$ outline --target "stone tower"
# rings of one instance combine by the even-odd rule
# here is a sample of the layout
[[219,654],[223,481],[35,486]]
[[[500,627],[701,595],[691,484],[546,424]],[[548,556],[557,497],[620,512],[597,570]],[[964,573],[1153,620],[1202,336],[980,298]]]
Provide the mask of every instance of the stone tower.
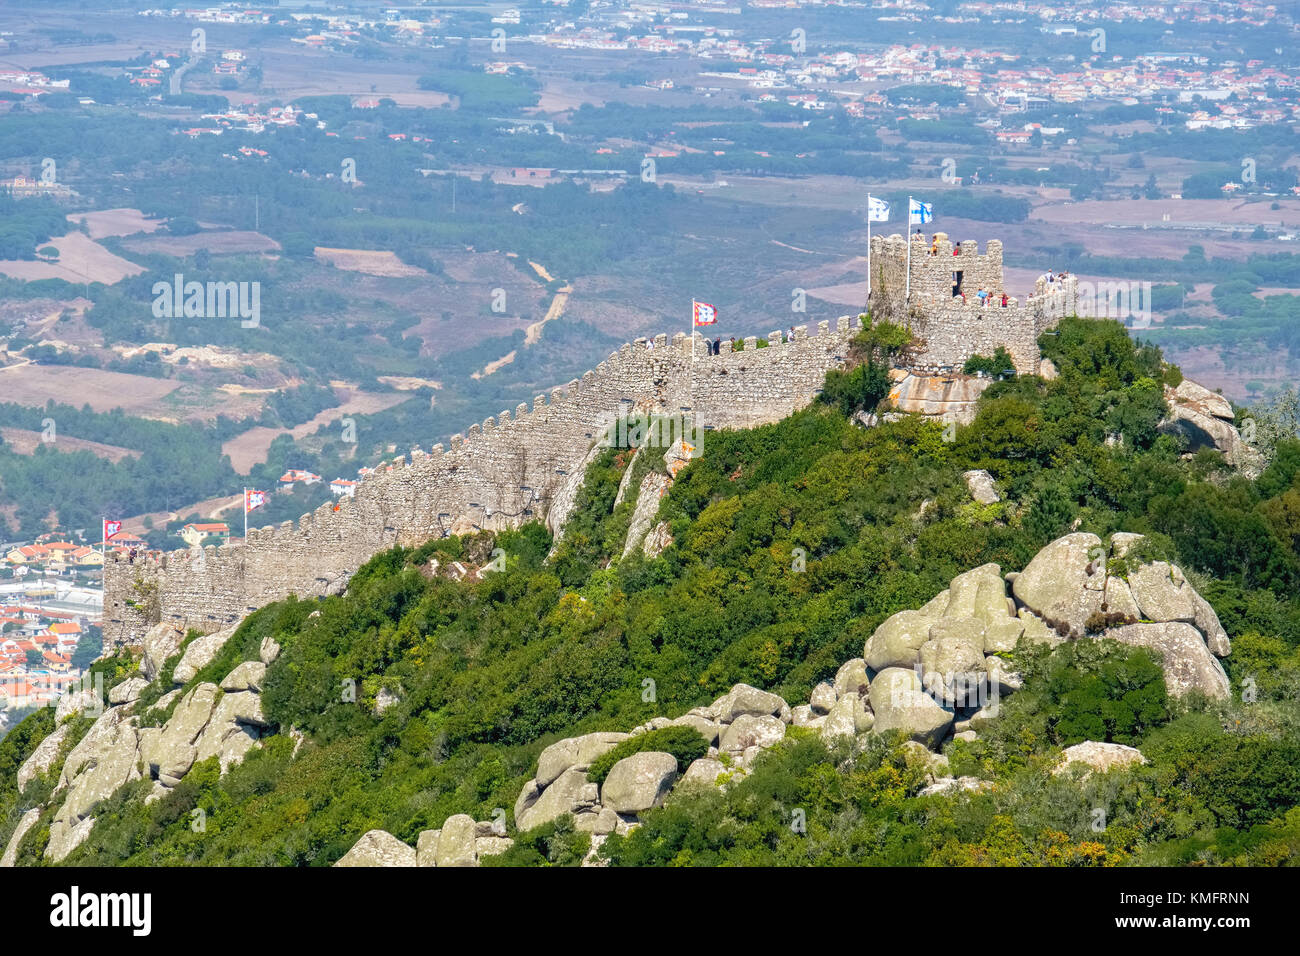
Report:
[[[910,237],[911,251],[909,267],[908,239],[898,235],[871,237],[872,290],[869,309],[873,318],[907,325],[925,344],[914,365],[920,371],[948,372],[959,369],[973,354],[991,355],[1001,346],[1012,355],[1017,372],[1037,374],[1039,362],[1038,336],[1076,308],[1075,281],[1071,278],[1049,286],[1040,280],[1035,292],[1023,301],[1009,294],[1003,307],[1004,284],[1001,240],[988,240],[982,253],[973,239],[955,244],[942,232],[933,239],[915,233]],[[982,290],[989,294],[982,301],[978,294]]]

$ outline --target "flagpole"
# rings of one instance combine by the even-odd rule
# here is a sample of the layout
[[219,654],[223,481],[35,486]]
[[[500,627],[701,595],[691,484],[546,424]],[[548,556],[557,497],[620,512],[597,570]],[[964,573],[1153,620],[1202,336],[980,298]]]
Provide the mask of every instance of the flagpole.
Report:
[[910,267],[912,242],[911,238],[912,212],[912,198],[909,194],[908,200],[906,233],[907,245],[907,249],[905,291],[905,306],[910,300]]
[[693,374],[695,363],[695,354],[696,352],[694,340],[695,316],[695,300],[692,300],[691,316],[689,324],[688,338],[690,343],[691,355],[691,363],[688,381],[688,399],[693,415]]
[[247,545],[248,520],[247,495],[247,489],[246,486],[243,490],[241,497],[241,507],[243,511],[244,521],[244,544]]
[[870,311],[871,304],[870,300],[872,288],[871,261],[871,232],[872,210],[872,198],[870,193],[868,193],[867,242],[867,271],[868,275],[867,288],[867,310]]

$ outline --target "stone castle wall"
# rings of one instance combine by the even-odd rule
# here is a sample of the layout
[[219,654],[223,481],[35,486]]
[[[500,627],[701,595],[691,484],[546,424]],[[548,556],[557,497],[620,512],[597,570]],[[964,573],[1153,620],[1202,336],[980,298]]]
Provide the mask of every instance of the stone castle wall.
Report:
[[[1049,288],[1041,279],[1025,302],[1010,296],[1006,308],[999,305],[1004,288],[1001,241],[989,240],[982,254],[974,241],[963,241],[955,245],[941,233],[935,254],[930,240],[916,233],[911,235],[910,292],[907,239],[898,235],[872,237],[872,292],[870,305],[872,317],[907,325],[926,344],[912,364],[916,371],[943,372],[958,370],[972,354],[992,355],[1000,345],[1011,353],[1017,373],[1037,374],[1040,359],[1037,338],[1064,316],[1074,314],[1077,304],[1077,281],[1071,277]],[[981,306],[976,294],[982,288],[995,294],[991,305]],[[967,302],[953,295],[954,276],[961,272],[961,287]]]
[[249,531],[248,541],[160,556],[110,560],[105,567],[104,637],[106,651],[139,642],[147,629],[161,620],[208,633],[226,626],[259,607],[292,594],[305,597],[334,592],[371,556],[396,544],[411,545],[442,536],[453,527],[503,528],[542,518],[555,529],[567,512],[594,445],[611,423],[633,411],[688,416],[697,428],[743,428],[777,421],[812,402],[828,370],[842,363],[852,336],[861,328],[858,318],[840,317],[834,330],[823,320],[813,336],[800,326],[790,341],[775,332],[762,350],[750,336],[743,351],[706,356],[701,338],[680,333],[626,345],[579,379],[477,425],[408,463],[403,456],[358,484],[355,496],[328,503],[297,521]]
[[[812,336],[801,326],[790,341],[776,331],[762,350],[750,336],[743,351],[708,356],[701,337],[678,334],[629,343],[580,379],[478,425],[408,462],[400,457],[359,484],[354,497],[328,503],[297,521],[250,531],[245,543],[106,564],[104,626],[107,649],[137,642],[151,625],[161,620],[206,632],[222,628],[261,606],[289,595],[316,596],[340,589],[352,572],[375,554],[396,544],[411,545],[471,527],[498,529],[540,518],[557,532],[572,507],[587,464],[606,427],[631,412],[684,416],[695,429],[750,427],[779,420],[811,402],[829,369],[843,362],[859,319],[841,316],[833,330],[823,321]],[[1003,287],[1002,244],[990,239],[982,253],[974,241],[952,244],[942,233],[935,255],[925,237],[912,235],[909,296],[907,238],[873,236],[871,317],[906,324],[925,343],[910,368],[921,374],[953,373],[971,356],[1007,348],[1019,374],[1037,374],[1039,367],[1038,335],[1077,310],[1078,296],[1074,278],[1049,286],[1041,279],[1026,300],[999,305]],[[995,293],[999,304],[979,307],[975,294],[980,287]],[[959,270],[968,302],[953,297],[953,274]]]

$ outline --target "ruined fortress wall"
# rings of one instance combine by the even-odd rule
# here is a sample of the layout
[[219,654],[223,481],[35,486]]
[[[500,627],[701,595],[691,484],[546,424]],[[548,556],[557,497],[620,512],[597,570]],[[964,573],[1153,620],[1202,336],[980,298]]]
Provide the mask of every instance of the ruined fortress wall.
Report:
[[657,335],[652,349],[644,339],[625,346],[579,379],[477,425],[408,464],[402,457],[358,484],[354,497],[327,503],[295,523],[249,531],[248,541],[161,556],[110,560],[105,568],[105,649],[137,643],[151,624],[164,621],[206,632],[219,629],[259,607],[288,595],[315,596],[337,590],[369,557],[396,544],[412,545],[442,535],[457,521],[498,529],[545,517],[610,423],[634,410],[691,416],[699,427],[738,428],[774,422],[811,403],[828,370],[842,362],[859,320],[841,317],[833,330],[823,321],[812,336],[801,326],[787,343],[775,334],[768,347],[759,349],[751,336],[742,352],[706,356],[700,337]]

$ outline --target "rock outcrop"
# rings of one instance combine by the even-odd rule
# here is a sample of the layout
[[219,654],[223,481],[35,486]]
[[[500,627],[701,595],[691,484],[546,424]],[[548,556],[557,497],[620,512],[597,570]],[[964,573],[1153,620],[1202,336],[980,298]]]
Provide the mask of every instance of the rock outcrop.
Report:
[[[600,835],[633,824],[637,815],[671,797],[670,787],[722,786],[743,776],[758,753],[784,739],[788,725],[815,729],[826,739],[900,731],[919,753],[931,755],[929,794],[987,788],[976,778],[942,778],[947,758],[930,752],[955,735],[970,740],[999,715],[999,700],[1020,690],[1024,680],[1005,657],[1023,641],[1054,646],[1067,639],[1109,638],[1153,650],[1162,661],[1170,691],[1177,695],[1196,689],[1216,698],[1227,693],[1227,681],[1215,655],[1228,652],[1228,638],[1212,609],[1175,566],[1162,562],[1137,563],[1125,578],[1107,571],[1110,557],[1123,558],[1143,540],[1141,535],[1116,534],[1107,546],[1095,535],[1075,532],[1048,544],[1021,572],[1004,574],[996,563],[963,572],[921,609],[899,611],[882,623],[865,643],[863,657],[844,662],[833,680],[815,685],[808,703],[791,708],[780,696],[740,683],[712,703],[674,719],[658,718],[633,733],[668,725],[694,726],[716,747],[681,773],[670,754],[642,753],[619,762],[599,789],[585,777],[589,763],[624,737],[593,734],[554,743],[541,754],[536,775],[523,789],[515,808],[515,823],[522,831],[573,813],[581,828]],[[1071,750],[1071,759],[1116,765],[1126,759],[1109,745]]]
[[877,734],[899,729],[911,739],[933,748],[938,745],[954,722],[954,708],[940,703],[923,689],[922,678],[912,669],[890,667],[880,672],[872,682],[870,694],[871,707],[875,717],[873,729]]
[[661,804],[678,776],[677,759],[671,754],[660,752],[642,752],[622,759],[613,766],[600,789],[601,804],[619,814],[638,814]]
[[[1230,655],[1231,644],[1212,607],[1196,592],[1179,567],[1160,560],[1130,566],[1132,551],[1143,541],[1140,535],[1116,534],[1107,548],[1096,535],[1075,532],[1047,545],[1012,582],[1012,590],[1018,604],[1059,631],[1073,637],[1105,637],[1152,650],[1162,659],[1169,691],[1178,697],[1194,689],[1218,700],[1229,694],[1228,678],[1216,658]],[[1109,572],[1111,558],[1124,559],[1127,577]]]
[[1105,636],[1121,642],[1153,651],[1161,660],[1169,692],[1175,696],[1182,696],[1191,691],[1198,691],[1213,699],[1226,699],[1230,694],[1230,683],[1221,663],[1211,652],[1202,633],[1189,623],[1170,622],[1166,623],[1145,623],[1124,626],[1107,631]]
[[62,860],[85,839],[94,823],[90,822],[93,809],[123,785],[141,777],[137,762],[138,739],[135,719],[127,715],[128,705],[107,709],[65,759],[60,782],[54,793],[63,795],[63,799],[50,824],[50,836],[45,852],[46,857],[55,862]]
[[729,772],[728,768],[721,761],[711,757],[701,757],[690,764],[679,785],[684,786],[690,786],[713,787],[718,786],[719,777]]
[[[792,707],[778,695],[741,683],[711,703],[675,718],[656,718],[628,734],[595,733],[559,741],[542,751],[534,778],[523,787],[515,807],[515,827],[525,831],[570,813],[578,830],[592,834],[593,851],[610,832],[627,833],[641,815],[684,789],[725,788],[745,776],[757,755],[784,739],[789,725],[817,730],[825,740],[902,732],[909,765],[921,766],[929,782],[920,796],[987,792],[994,784],[978,777],[948,777],[948,757],[934,751],[950,739],[973,740],[998,716],[1000,699],[1021,689],[1023,680],[1005,656],[1023,642],[1056,645],[1067,639],[1109,638],[1153,650],[1162,661],[1171,694],[1198,690],[1217,697],[1227,693],[1227,680],[1215,654],[1228,652],[1228,638],[1213,611],[1176,566],[1156,561],[1132,564],[1132,550],[1142,542],[1141,535],[1115,534],[1107,545],[1094,535],[1076,532],[1048,544],[1018,573],[1004,574],[996,563],[962,573],[921,609],[899,611],[882,623],[865,643],[863,657],[846,661],[832,679],[815,685],[808,703]],[[616,763],[600,787],[586,777],[591,762],[630,736],[673,725],[694,727],[714,746],[682,771],[673,754],[639,752]],[[1135,748],[1090,741],[1066,749],[1055,772],[1063,773],[1074,763],[1092,773],[1146,762]],[[463,866],[470,859],[467,818],[457,821],[456,858]],[[436,830],[420,836],[421,860],[431,852]],[[1108,572],[1110,558],[1123,559],[1128,579]],[[475,856],[483,854],[482,837],[476,840]]]
[[20,794],[34,777],[48,772],[53,765],[71,728],[70,724],[64,723],[40,742],[20,767],[16,776],[17,789]]
[[[163,726],[142,726],[136,708],[144,691],[160,677],[163,664],[178,653],[181,634],[174,628],[158,626],[148,633],[142,655],[141,673],[152,677],[130,677],[109,688],[107,709],[92,689],[65,696],[64,717],[54,731],[38,744],[16,775],[20,790],[38,775],[52,772],[73,728],[70,717],[99,715],[63,759],[48,806],[57,806],[51,819],[45,857],[59,863],[85,839],[94,825],[94,809],[122,786],[147,776],[155,781],[155,796],[178,784],[195,763],[216,756],[223,774],[257,744],[268,727],[259,698],[267,666],[262,660],[238,663],[218,685],[204,682],[184,690],[178,687],[158,697],[149,711],[164,711],[178,695],[184,694]],[[12,863],[23,834],[16,832],[6,854]],[[195,673],[215,657],[209,646],[200,656],[212,654],[194,666]],[[45,807],[31,808],[33,822]]]
[[434,865],[440,867],[467,867],[475,865],[477,857],[475,849],[476,835],[476,824],[472,817],[465,814],[457,814],[447,819],[438,833],[438,837],[434,850]]
[[1251,476],[1257,475],[1264,465],[1261,454],[1245,440],[1234,426],[1235,414],[1227,399],[1185,378],[1176,388],[1165,386],[1165,397],[1169,415],[1161,425],[1161,431],[1180,435],[1187,439],[1192,451],[1202,447],[1212,447],[1221,452],[1229,463]]
[[[1107,548],[1096,535],[1075,532],[1049,544],[1013,579],[1012,590],[1017,602],[1060,633],[1075,638],[1100,635],[1174,654],[1166,659],[1166,673],[1175,694],[1198,688],[1217,698],[1227,695],[1227,680],[1214,658],[1230,654],[1230,641],[1211,606],[1196,592],[1178,566],[1157,560],[1128,569],[1127,577],[1109,572],[1110,558],[1124,558],[1142,539],[1140,535],[1116,534]],[[1193,633],[1209,654],[1180,639]],[[1152,626],[1177,624],[1188,624],[1188,631],[1160,627],[1152,631]]]
[[519,829],[526,830],[545,824],[564,814],[577,814],[598,807],[599,787],[587,779],[585,769],[570,768],[561,773],[559,777],[543,789],[533,780],[531,792],[527,785],[516,805],[516,823]]
[[56,704],[55,715],[56,722],[60,723],[69,717],[89,709],[98,713],[101,702],[95,689],[91,688],[71,689],[60,696]]
[[111,688],[108,693],[108,702],[113,705],[118,705],[130,703],[138,699],[145,688],[149,685],[149,681],[142,678],[129,678]]
[[4,851],[0,858],[0,868],[10,868],[15,866],[18,848],[21,842],[34,825],[38,822],[41,812],[39,808],[33,808],[26,811],[20,819],[12,834]]
[[824,738],[829,739],[836,737],[852,737],[871,729],[875,725],[876,718],[863,696],[855,691],[848,691],[837,699],[830,707],[820,727],[820,732]]
[[993,789],[993,783],[970,775],[957,778],[943,777],[935,780],[918,792],[918,796],[950,796],[957,793],[981,793]]
[[1091,769],[1087,772],[1096,771],[1105,772],[1117,768],[1124,768],[1147,763],[1145,756],[1136,748],[1120,744],[1094,741],[1085,741],[1065,749],[1059,762],[1052,772],[1057,775],[1066,773],[1072,765],[1079,764]]
[[[514,819],[518,830],[528,830],[570,813],[578,828],[602,837],[611,832],[622,832],[635,823],[636,815],[661,804],[671,789],[687,778],[694,784],[716,781],[722,773],[744,773],[745,766],[760,752],[782,739],[795,714],[781,696],[744,684],[738,684],[707,707],[699,707],[675,719],[658,718],[630,733],[595,733],[556,742],[542,751],[534,778],[526,783],[515,805]],[[649,751],[634,754],[614,764],[601,787],[590,781],[586,773],[593,761],[634,734],[669,726],[691,726],[712,744],[707,764],[696,761],[684,771],[671,754]],[[717,758],[724,755],[729,765]]]
[[599,732],[579,737],[562,740],[546,748],[540,755],[536,780],[539,788],[547,787],[566,771],[575,768],[585,772],[592,762],[629,737],[627,733]]
[[333,865],[337,867],[415,867],[417,863],[417,851],[384,830],[371,830],[364,834],[348,852]]
[[186,646],[180,660],[173,670],[173,681],[178,684],[185,684],[192,680],[201,670],[214,660],[217,654],[234,633],[238,625],[234,625],[212,633],[198,636]]
[[641,480],[623,551],[623,557],[627,557],[638,547],[649,544],[646,539],[658,510],[663,496],[671,485],[671,478],[652,470]]
[[918,374],[895,368],[890,374],[892,384],[887,398],[894,411],[886,414],[912,413],[935,417],[944,422],[950,421],[965,425],[974,420],[977,402],[984,390],[993,382],[993,378],[955,374],[933,376]]
[[643,545],[643,553],[648,558],[656,557],[672,544],[673,540],[670,527],[666,521],[661,521],[646,535]]
[[1053,541],[1040,551],[1014,579],[1012,592],[1018,604],[1028,608],[1049,626],[1065,637],[1084,637],[1089,619],[1108,609],[1108,596],[1113,602],[1117,595],[1106,593],[1105,554],[1100,537],[1089,533],[1073,533]]
[[237,666],[223,681],[221,686],[202,682],[186,693],[163,728],[155,732],[151,730],[141,731],[140,756],[146,772],[164,788],[175,787],[194,764],[216,756],[223,772],[236,763],[256,744],[267,724],[262,712],[259,692],[250,685],[249,675],[264,672],[265,665],[258,662],[246,662]]
[[963,472],[963,477],[972,496],[978,503],[986,505],[998,503],[1002,499],[997,491],[993,477],[987,470],[980,469]]
[[[972,740],[997,717],[1001,698],[1019,691],[1023,681],[1007,657],[1022,644],[1106,638],[1151,650],[1161,661],[1171,694],[1200,692],[1217,699],[1228,695],[1228,680],[1217,658],[1230,653],[1230,641],[1214,611],[1175,564],[1140,558],[1141,535],[1114,534],[1108,543],[1088,533],[1072,533],[1048,544],[1017,574],[990,563],[964,572],[921,608],[900,611],[882,622],[865,642],[862,657],[848,660],[795,708],[777,694],[739,683],[711,703],[673,718],[661,715],[628,732],[596,732],[558,741],[544,749],[514,808],[515,826],[524,832],[569,814],[578,830],[592,834],[593,851],[610,833],[628,833],[645,812],[662,805],[681,787],[726,787],[746,776],[761,753],[785,740],[791,726],[817,732],[826,740],[901,733],[911,764],[921,764],[930,783],[923,795],[985,790],[988,781],[948,776],[947,757],[932,752],[952,739]],[[257,660],[238,663],[220,680],[173,689],[156,700],[149,712],[175,707],[162,726],[144,726],[135,709],[148,684],[134,677],[109,690],[110,704],[63,759],[51,803],[55,804],[46,856],[55,863],[70,854],[93,828],[95,808],[121,786],[143,776],[155,780],[154,796],[179,783],[196,763],[216,756],[223,772],[244,757],[268,729],[260,694],[280,647],[267,639]],[[415,848],[381,830],[369,831],[336,866],[471,866],[512,846],[502,820],[482,823],[462,814],[450,817],[439,830],[423,831]],[[690,726],[709,742],[709,753],[683,768],[671,753],[645,750],[616,762],[600,785],[587,776],[594,761],[638,734],[671,726]],[[1099,771],[1144,762],[1140,752],[1115,745],[1087,741],[1064,752],[1059,771],[1076,762]],[[55,768],[71,725],[64,723],[34,750],[19,772],[20,787]],[[157,675],[179,649],[179,632],[158,626],[147,636],[141,673]],[[195,641],[180,658],[196,674],[214,660],[219,647],[211,641],[190,657]],[[24,818],[4,854],[9,861],[42,809],[34,807]]]
[[179,651],[184,635],[180,628],[170,622],[161,622],[148,630],[142,640],[143,652],[140,661],[140,670],[146,680],[152,682],[159,674],[164,663]]
[[348,852],[333,865],[339,867],[475,867],[483,857],[502,853],[513,845],[513,840],[505,836],[500,824],[476,820],[465,814],[457,814],[448,818],[439,830],[425,830],[419,834],[414,849],[385,830],[377,829],[366,832]]

